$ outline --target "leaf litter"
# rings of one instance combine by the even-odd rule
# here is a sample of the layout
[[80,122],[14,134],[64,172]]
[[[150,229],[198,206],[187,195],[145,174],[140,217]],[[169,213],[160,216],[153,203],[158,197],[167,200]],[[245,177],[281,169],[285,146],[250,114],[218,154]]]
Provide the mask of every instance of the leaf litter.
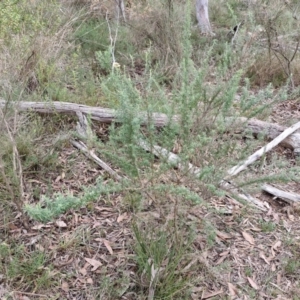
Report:
[[[284,210],[285,205],[272,200],[271,196],[259,193],[256,196],[270,204],[270,210],[266,213],[256,211],[227,196],[219,197],[212,197],[207,205],[191,205],[181,203],[178,209],[187,226],[193,225],[195,238],[192,243],[193,252],[182,268],[182,274],[189,274],[190,278],[194,278],[191,283],[191,299],[223,299],[228,296],[232,299],[291,299],[300,292],[299,285],[299,270],[288,266],[299,260],[300,232],[300,224],[299,215],[296,210]],[[108,201],[101,199],[84,207],[66,212],[57,220],[43,224],[32,220],[28,228],[24,229],[20,214],[6,228],[10,236],[10,241],[17,241],[23,244],[28,253],[34,250],[45,251],[48,256],[48,262],[52,267],[49,280],[58,282],[46,292],[53,299],[99,299],[99,293],[104,292],[102,283],[107,279],[114,284],[119,293],[118,299],[139,299],[134,291],[137,284],[137,273],[138,269],[133,248],[134,241],[132,229],[132,219],[138,217],[149,225],[163,227],[174,219],[171,205],[158,205],[154,202],[140,213],[135,214],[125,209],[122,200],[122,194],[116,194]],[[72,148],[66,147],[60,153],[63,171],[49,173],[48,179],[54,192],[65,192],[66,190],[75,195],[81,191],[82,185],[93,184],[98,176],[105,177],[105,173]],[[40,178],[27,178],[28,188],[32,190],[38,186],[42,193],[48,193],[49,182]],[[27,299],[26,291],[13,292],[17,286],[0,277],[0,295],[8,291]],[[208,244],[209,236],[205,222],[213,224],[212,234],[213,244]],[[32,291],[33,299],[44,299],[42,293]],[[289,188],[299,193],[299,186],[294,183],[288,183]],[[152,265],[152,289],[154,277],[160,272]],[[68,167],[69,156],[75,157],[72,167]],[[263,225],[267,226],[274,223],[272,227],[263,230]],[[288,151],[279,148],[275,150],[283,153]]]

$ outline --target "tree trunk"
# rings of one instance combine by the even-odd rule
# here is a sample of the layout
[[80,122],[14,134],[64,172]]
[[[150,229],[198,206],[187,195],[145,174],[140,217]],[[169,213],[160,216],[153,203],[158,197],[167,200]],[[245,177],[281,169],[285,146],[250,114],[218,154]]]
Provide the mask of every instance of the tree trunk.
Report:
[[212,34],[212,32],[209,19],[208,10],[208,0],[196,0],[196,12],[198,23],[198,25],[202,33],[208,34]]

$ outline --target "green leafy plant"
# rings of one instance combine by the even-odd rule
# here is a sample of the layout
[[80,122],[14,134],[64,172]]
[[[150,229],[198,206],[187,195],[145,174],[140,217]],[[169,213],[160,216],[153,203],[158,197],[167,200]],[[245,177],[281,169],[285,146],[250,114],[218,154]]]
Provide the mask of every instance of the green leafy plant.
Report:
[[271,232],[275,230],[276,228],[276,224],[274,222],[261,220],[260,225],[263,232]]
[[108,185],[103,185],[100,180],[95,186],[89,187],[85,187],[84,192],[80,195],[76,196],[61,194],[54,195],[53,199],[49,197],[45,197],[38,203],[33,205],[29,205],[25,206],[25,210],[31,218],[42,222],[46,222],[57,217],[61,214],[71,209],[79,208],[80,207],[98,199],[101,194],[108,194],[115,191],[122,189],[122,186],[113,184],[112,186]]

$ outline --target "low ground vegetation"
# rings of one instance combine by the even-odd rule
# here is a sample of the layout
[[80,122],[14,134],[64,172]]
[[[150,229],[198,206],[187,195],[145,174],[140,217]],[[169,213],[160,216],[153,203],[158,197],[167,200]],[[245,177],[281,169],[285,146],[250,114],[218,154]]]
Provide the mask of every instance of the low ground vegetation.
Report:
[[[210,14],[214,36],[201,35],[197,27],[193,1],[165,0],[125,1],[126,20],[116,13],[115,1],[80,0],[48,1],[5,0],[0,2],[0,73],[0,93],[6,104],[0,111],[0,209],[2,217],[0,223],[0,299],[299,299],[299,210],[297,205],[290,205],[261,192],[262,183],[276,183],[286,190],[300,193],[299,159],[292,150],[279,145],[234,179],[235,185],[265,203],[268,209],[263,212],[221,188],[220,183],[227,175],[227,171],[266,144],[263,132],[256,136],[243,130],[238,117],[253,118],[288,127],[300,120],[299,1],[242,1],[234,0],[210,1]],[[76,130],[79,115],[52,113],[42,114],[32,111],[18,112],[14,107],[19,101],[52,103],[65,102],[114,109],[116,121],[109,124],[95,121],[87,115],[84,136]],[[104,160],[115,173],[107,172],[74,147],[74,141],[84,141],[86,149]],[[154,153],[157,145],[177,155],[181,161],[180,167]],[[170,121],[158,127],[153,118],[153,113],[163,113]],[[189,164],[200,170],[196,175],[190,173]]]

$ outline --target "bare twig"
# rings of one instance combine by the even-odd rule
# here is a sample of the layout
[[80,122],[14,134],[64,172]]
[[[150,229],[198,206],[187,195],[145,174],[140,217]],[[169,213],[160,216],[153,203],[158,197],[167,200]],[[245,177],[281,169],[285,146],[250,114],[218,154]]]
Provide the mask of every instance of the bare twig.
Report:
[[14,293],[18,294],[18,298],[23,295],[26,295],[34,297],[38,297],[49,298],[49,295],[38,294],[32,293],[21,291],[12,291],[12,293]]
[[267,203],[265,203],[254,197],[246,193],[239,188],[235,187],[233,183],[225,180],[222,180],[220,183],[221,188],[240,198],[253,205],[253,204],[258,208],[263,211],[266,211],[268,207]]
[[[282,68],[288,77],[289,77],[291,85],[291,88],[294,89],[295,87],[292,70],[291,65],[299,49],[300,40],[299,37],[296,46],[293,50],[292,56],[289,58],[284,51],[284,50],[282,46],[277,39],[277,47],[271,47],[270,45],[270,48],[273,52],[280,64],[281,64]],[[286,64],[286,67],[280,58],[279,55],[285,60]]]
[[[116,62],[115,55],[115,47],[117,39],[118,34],[119,20],[119,9],[120,9],[123,14],[123,9],[122,11],[121,6],[122,2],[124,7],[124,5],[123,1],[119,0],[117,0],[115,1],[119,2],[118,8],[119,7],[118,12],[117,10],[118,15],[117,20],[117,25],[115,33],[115,34],[113,37],[108,17],[108,14],[106,14],[106,20],[108,28],[110,41],[110,51],[112,59],[112,70],[113,72],[115,68],[119,66],[120,65]],[[125,20],[125,13],[123,16]]]

